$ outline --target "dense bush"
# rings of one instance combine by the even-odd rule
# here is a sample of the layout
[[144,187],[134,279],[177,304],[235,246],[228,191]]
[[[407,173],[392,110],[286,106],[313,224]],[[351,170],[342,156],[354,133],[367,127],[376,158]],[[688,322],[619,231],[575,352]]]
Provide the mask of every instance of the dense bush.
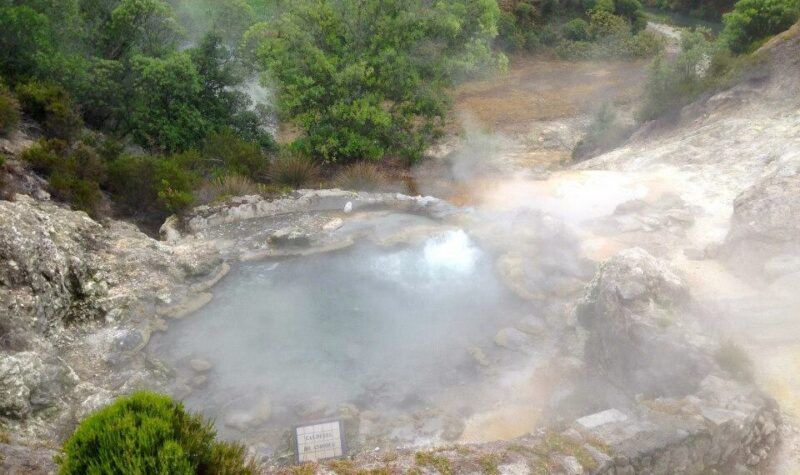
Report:
[[269,162],[261,147],[257,144],[243,140],[230,130],[224,130],[218,133],[213,133],[206,138],[203,150],[204,159],[209,162],[210,167],[219,170],[216,174],[234,174],[256,178],[265,178],[268,172]]
[[75,137],[80,131],[83,125],[80,115],[71,97],[63,87],[57,84],[34,81],[19,86],[16,91],[18,99],[24,112],[41,124],[46,136],[69,140]]
[[724,15],[724,28],[720,36],[720,41],[736,54],[747,52],[758,46],[762,40],[781,32],[787,29],[800,19],[800,0],[741,0],[736,3],[733,11]]
[[188,152],[180,155],[166,156],[147,155],[141,156],[123,155],[109,163],[107,186],[121,205],[133,214],[148,214],[162,220],[170,214],[183,211],[194,203],[193,191],[201,181],[200,175],[193,170],[201,159],[196,152]]
[[61,475],[108,474],[115,473],[136,475],[155,474],[175,475],[212,474],[249,475],[257,472],[255,464],[246,457],[245,448],[241,445],[216,440],[216,433],[212,425],[199,416],[186,412],[182,404],[174,402],[169,397],[147,392],[140,392],[128,397],[120,398],[109,406],[95,413],[82,422],[63,446],[63,456],[58,460]]
[[19,103],[0,77],[0,136],[4,136],[13,130],[15,126],[19,123],[20,118]]

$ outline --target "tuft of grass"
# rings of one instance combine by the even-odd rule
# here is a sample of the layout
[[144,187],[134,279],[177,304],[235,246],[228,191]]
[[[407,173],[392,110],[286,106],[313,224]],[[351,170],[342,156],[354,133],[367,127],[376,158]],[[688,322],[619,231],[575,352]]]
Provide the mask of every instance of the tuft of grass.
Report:
[[358,469],[353,462],[348,460],[335,460],[326,463],[327,468],[333,471],[337,475],[389,475],[389,470],[385,468],[367,469]]
[[743,348],[739,345],[729,340],[722,343],[714,354],[714,358],[719,366],[737,380],[744,382],[752,382],[754,378],[753,362]]
[[271,164],[269,170],[269,177],[272,182],[279,185],[289,186],[293,188],[300,188],[308,185],[318,179],[319,175],[319,166],[309,157],[300,153],[284,150],[277,156]]
[[305,464],[301,465],[294,466],[289,469],[289,473],[292,475],[315,475],[316,469],[313,464]]
[[364,161],[351,164],[339,172],[334,179],[334,185],[338,188],[346,190],[361,191],[376,191],[385,186],[388,180],[386,176],[375,164]]
[[257,195],[265,196],[271,192],[270,187],[261,183],[257,183],[246,176],[235,174],[227,174],[210,180],[201,190],[198,194],[203,196],[199,197],[199,201],[208,203],[213,202],[218,202],[234,196]]
[[432,452],[417,452],[415,455],[416,464],[420,466],[432,468],[438,471],[442,475],[453,475],[453,471],[449,459],[441,455],[436,454]]
[[534,447],[533,451],[541,457],[546,458],[553,453],[557,453],[574,456],[585,469],[594,470],[597,466],[597,462],[588,451],[584,449],[582,445],[563,435],[555,432],[548,432],[544,437],[541,442]]
[[498,458],[494,455],[488,454],[481,457],[479,461],[482,471],[483,475],[499,475],[498,462],[499,464]]

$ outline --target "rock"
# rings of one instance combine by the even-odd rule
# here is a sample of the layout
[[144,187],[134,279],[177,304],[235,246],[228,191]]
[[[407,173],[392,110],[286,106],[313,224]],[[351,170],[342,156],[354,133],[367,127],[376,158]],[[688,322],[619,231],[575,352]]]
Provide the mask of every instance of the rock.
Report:
[[30,415],[32,411],[43,409],[53,406],[77,383],[77,377],[71,369],[59,359],[54,357],[44,360],[35,352],[21,352],[20,353],[0,355],[0,414],[17,419],[23,419]]
[[547,331],[547,325],[542,319],[536,316],[529,316],[516,323],[515,327],[522,332],[533,337],[542,337],[546,335]]
[[213,366],[209,361],[201,358],[195,358],[190,360],[190,366],[193,371],[202,373],[203,372],[207,372],[211,370]]
[[730,230],[725,240],[724,251],[726,257],[738,266],[759,265],[770,256],[784,254],[795,255],[800,254],[800,222],[797,218],[800,214],[800,170],[791,168],[778,170],[763,177],[739,195],[735,201]]
[[335,218],[323,225],[323,229],[326,231],[333,231],[338,229],[342,227],[344,223],[344,221],[340,218]]
[[209,292],[201,292],[203,293],[194,294],[189,296],[179,303],[173,305],[160,307],[156,310],[159,316],[180,319],[199,310],[209,303],[213,299],[213,295]]
[[255,401],[251,407],[244,409],[233,409],[226,413],[224,420],[225,425],[244,432],[244,431],[258,427],[268,421],[272,415],[272,406],[270,400],[265,397]]
[[494,336],[494,342],[499,346],[514,351],[525,351],[529,349],[532,342],[526,334],[514,328],[503,328]]
[[796,255],[789,255],[784,254],[775,256],[766,261],[763,266],[763,272],[768,279],[776,279],[785,275],[792,274],[800,272],[800,256]]
[[348,214],[352,212],[353,210],[353,205],[352,201],[348,201],[345,205],[343,209],[344,213]]
[[[685,394],[697,385],[713,367],[711,356],[694,345],[682,331],[681,320],[691,321],[689,310],[689,293],[685,283],[662,262],[641,249],[635,248],[622,251],[603,264],[574,310],[574,317],[587,332],[584,347],[584,359],[590,367],[602,372],[613,382],[633,394],[641,393],[662,395]],[[659,324],[668,317],[678,323],[666,328]]]
[[328,403],[321,397],[316,397],[296,403],[293,407],[293,409],[297,416],[304,420],[319,419],[326,415],[326,414],[329,409]]
[[575,421],[577,425],[584,429],[590,430],[610,423],[623,422],[627,420],[628,416],[616,409],[610,409],[601,412],[585,416]]
[[482,367],[487,367],[491,364],[486,354],[481,348],[477,347],[469,347],[467,350],[472,358]]
[[698,261],[706,259],[706,253],[704,250],[693,248],[684,248],[683,253],[689,260],[693,260]]
[[75,416],[77,420],[83,420],[91,414],[99,410],[113,402],[113,396],[110,391],[96,386],[90,383],[80,383],[76,388],[76,393],[81,401],[81,405],[77,408]]
[[524,462],[515,462],[517,463],[503,464],[498,466],[497,469],[499,475],[528,475],[532,473],[530,468],[528,464]]
[[576,457],[572,456],[558,456],[554,458],[563,470],[566,475],[581,475],[585,472],[582,466],[579,462]]
[[278,247],[308,247],[310,244],[310,236],[301,230],[296,228],[283,228],[272,233],[269,238],[270,245],[271,244]]
[[43,447],[33,447],[0,443],[0,473],[11,475],[54,475],[58,473],[58,467],[53,458],[59,453],[57,451]]
[[26,352],[13,355],[3,354],[0,358],[0,414],[10,417],[19,419],[27,417],[31,411],[31,398],[32,388],[36,386],[41,378],[43,367],[41,360],[37,354],[30,352]]

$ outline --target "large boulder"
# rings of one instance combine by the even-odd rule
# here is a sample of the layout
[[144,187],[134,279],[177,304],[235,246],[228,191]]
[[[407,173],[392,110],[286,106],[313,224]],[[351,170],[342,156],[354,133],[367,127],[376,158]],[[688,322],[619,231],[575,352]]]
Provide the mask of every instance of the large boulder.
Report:
[[574,309],[576,319],[586,331],[584,357],[589,369],[601,373],[614,384],[632,394],[661,395],[683,395],[693,391],[712,368],[711,358],[687,339],[684,329],[692,323],[688,315],[689,294],[685,283],[665,264],[638,247],[622,251],[603,264]]
[[[767,175],[739,195],[734,202],[734,210],[731,222],[731,227],[724,246],[724,252],[730,260],[740,266],[747,265],[759,267],[772,256],[781,255],[791,256],[800,254],[800,191],[800,170],[787,167]],[[769,274],[771,269],[763,269]]]

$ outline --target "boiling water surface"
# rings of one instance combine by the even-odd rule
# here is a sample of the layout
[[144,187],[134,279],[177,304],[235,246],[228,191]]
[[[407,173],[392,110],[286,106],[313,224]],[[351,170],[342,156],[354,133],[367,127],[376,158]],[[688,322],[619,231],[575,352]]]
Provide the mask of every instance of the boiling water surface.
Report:
[[189,406],[225,421],[225,412],[236,399],[263,395],[269,398],[272,413],[265,425],[287,425],[309,416],[317,417],[347,401],[362,409],[409,411],[442,391],[461,386],[466,394],[475,387],[470,383],[480,376],[468,347],[491,347],[494,334],[503,326],[520,318],[524,308],[495,277],[491,259],[480,251],[463,231],[448,231],[415,246],[385,248],[364,244],[340,252],[244,265],[232,272],[214,291],[214,300],[195,315],[173,323],[167,333],[153,338],[154,352],[181,371],[192,358],[202,358],[214,364],[205,383],[186,400]]

